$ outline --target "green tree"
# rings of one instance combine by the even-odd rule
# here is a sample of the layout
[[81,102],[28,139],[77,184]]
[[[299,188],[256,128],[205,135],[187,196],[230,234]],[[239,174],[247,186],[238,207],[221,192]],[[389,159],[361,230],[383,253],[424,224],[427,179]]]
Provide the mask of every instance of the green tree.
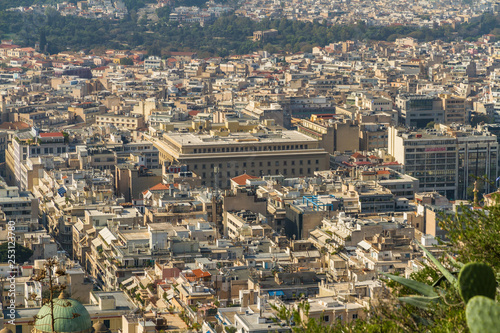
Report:
[[33,254],[32,250],[19,244],[16,241],[14,249],[9,249],[9,242],[5,242],[0,245],[0,262],[6,263],[13,258],[8,257],[13,253],[8,250],[14,250],[15,260],[15,264],[21,264],[29,260]]
[[120,63],[121,65],[125,65],[129,66],[134,64],[132,59],[128,58],[122,58],[120,59]]
[[443,218],[439,225],[443,230],[448,232],[448,237],[453,251],[459,255],[459,260],[463,262],[470,262],[475,261],[488,263],[497,273],[500,269],[500,196],[496,193],[491,195],[497,204],[492,206],[486,207],[482,210],[474,210],[464,206],[461,207],[461,213],[450,217]]

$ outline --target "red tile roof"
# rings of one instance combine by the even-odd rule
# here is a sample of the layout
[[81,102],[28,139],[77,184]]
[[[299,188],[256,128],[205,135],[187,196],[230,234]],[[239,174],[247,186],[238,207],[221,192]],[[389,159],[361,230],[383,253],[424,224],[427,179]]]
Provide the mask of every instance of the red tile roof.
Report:
[[358,152],[355,153],[350,156],[354,158],[365,157],[364,155]]
[[164,183],[160,183],[150,188],[149,191],[164,191],[170,189],[170,186],[168,185],[162,184]]
[[249,175],[245,173],[245,174],[232,178],[231,180],[237,184],[241,186],[246,185],[246,180],[251,179],[260,178],[258,177]]
[[192,270],[193,274],[198,278],[210,277],[212,275],[208,272],[203,271],[200,269],[194,269],[196,270]]
[[390,171],[386,170],[381,170],[377,171],[377,174],[381,175],[382,174],[390,174]]
[[40,137],[63,137],[63,134],[59,132],[54,132],[50,133],[39,133]]

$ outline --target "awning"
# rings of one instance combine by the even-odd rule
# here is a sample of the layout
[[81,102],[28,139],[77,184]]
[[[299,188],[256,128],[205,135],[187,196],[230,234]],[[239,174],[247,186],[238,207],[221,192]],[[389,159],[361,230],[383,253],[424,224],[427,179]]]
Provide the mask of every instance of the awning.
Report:
[[273,291],[268,291],[269,296],[284,296],[284,292],[281,290],[277,290]]

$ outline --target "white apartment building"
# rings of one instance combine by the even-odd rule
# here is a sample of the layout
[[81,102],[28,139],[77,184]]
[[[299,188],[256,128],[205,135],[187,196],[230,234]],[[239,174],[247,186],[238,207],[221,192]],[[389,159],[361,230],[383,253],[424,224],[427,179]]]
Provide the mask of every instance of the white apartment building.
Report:
[[[22,171],[22,165],[29,158],[49,155],[56,156],[64,154],[68,151],[68,147],[65,142],[64,135],[58,132],[52,133],[39,133],[36,128],[32,128],[31,131],[19,133],[13,138],[6,152],[6,165],[7,163],[6,177],[5,181],[10,184],[21,185]],[[26,188],[20,188],[24,190]]]
[[[479,178],[484,176],[491,181],[495,181],[498,173],[498,144],[495,136],[488,133],[470,129],[455,129],[441,125],[441,130],[431,130],[412,132],[400,128],[390,127],[389,132],[388,153],[394,157],[396,161],[404,165],[405,173],[418,179],[420,191],[425,192],[436,191],[449,198],[456,199],[463,199],[470,198],[475,181]],[[488,182],[484,182],[479,190],[482,192],[491,190],[491,186]]]
[[16,232],[20,233],[21,231],[25,232],[30,231],[30,224],[38,224],[38,201],[31,192],[20,191],[18,186],[9,186],[0,176],[0,206],[1,210],[5,215],[6,221],[16,221]]

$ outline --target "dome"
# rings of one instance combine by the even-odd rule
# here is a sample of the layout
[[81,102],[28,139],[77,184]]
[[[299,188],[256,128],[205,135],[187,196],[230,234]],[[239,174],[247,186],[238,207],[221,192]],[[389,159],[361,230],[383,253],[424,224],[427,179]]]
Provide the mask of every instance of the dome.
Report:
[[[54,305],[55,331],[61,333],[83,333],[90,332],[92,325],[91,319],[89,314],[85,307],[79,302],[73,299],[60,298],[53,299]],[[52,332],[50,303],[46,303],[40,310],[37,315],[37,319],[35,321],[35,330],[38,332]]]
[[109,329],[105,326],[103,322],[99,321],[100,322],[96,322],[93,326],[94,330],[95,333],[108,333],[109,331]]

